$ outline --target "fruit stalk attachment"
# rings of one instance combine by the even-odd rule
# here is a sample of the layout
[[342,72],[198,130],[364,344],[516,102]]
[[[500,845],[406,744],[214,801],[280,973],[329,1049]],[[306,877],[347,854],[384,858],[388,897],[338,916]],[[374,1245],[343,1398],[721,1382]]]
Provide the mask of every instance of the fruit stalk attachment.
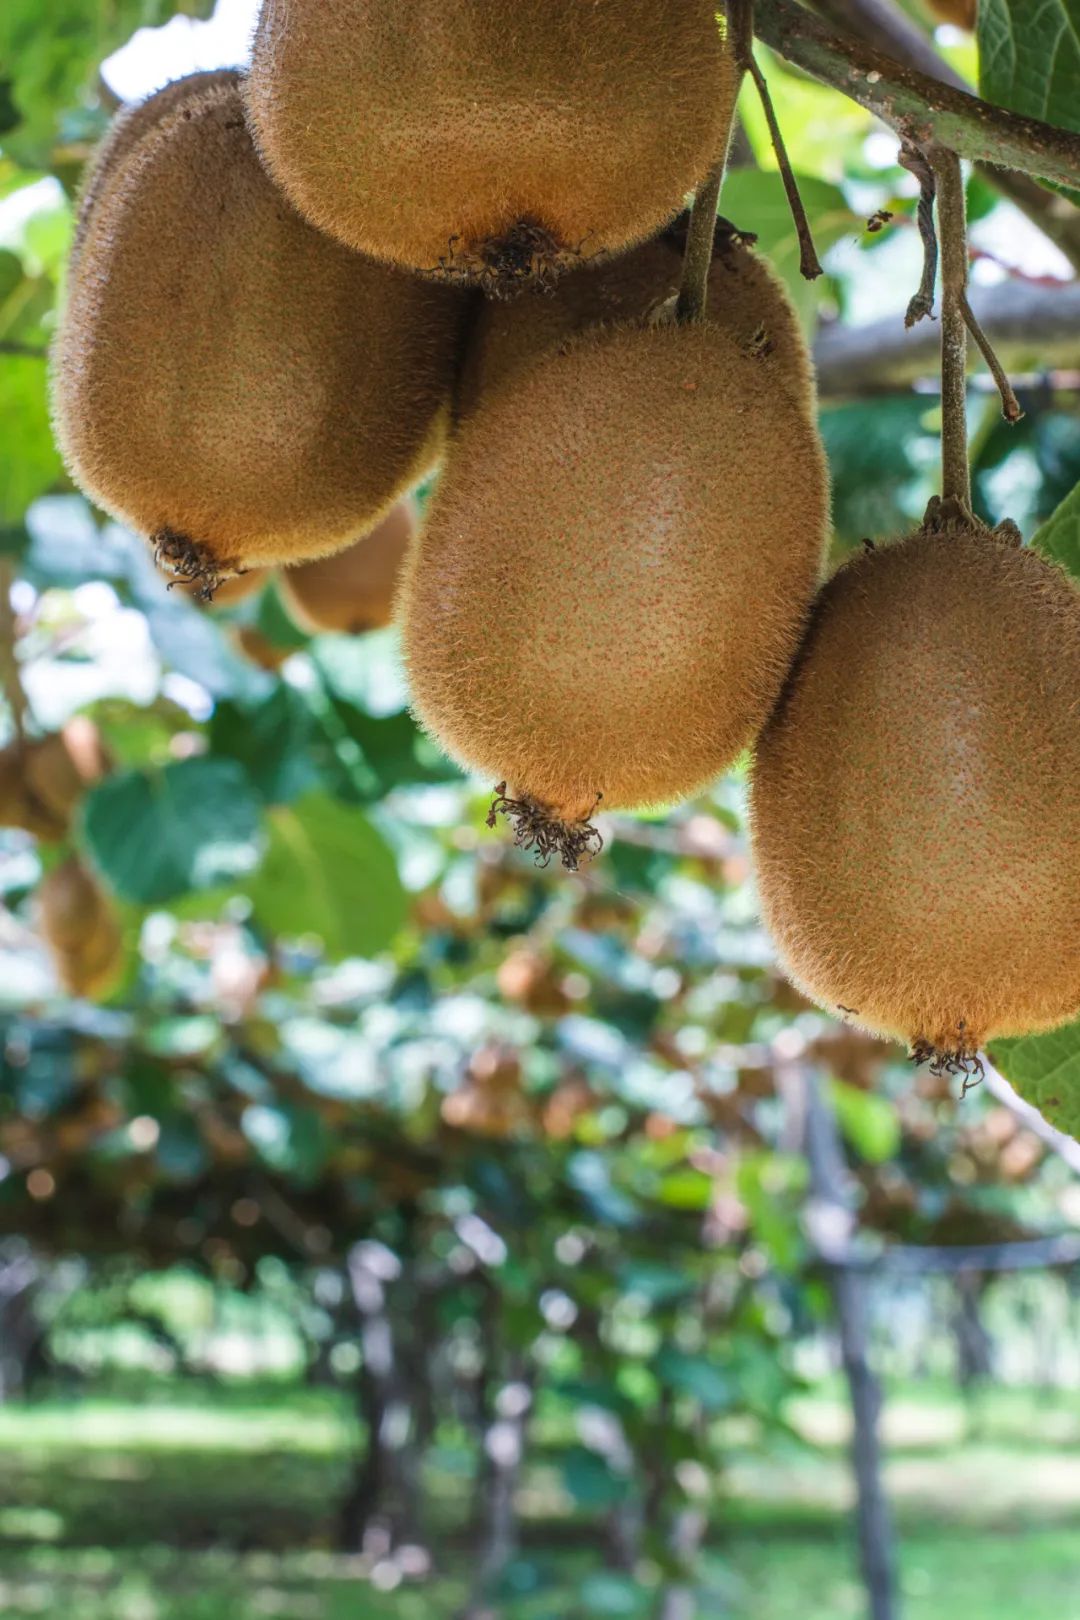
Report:
[[677,322],[688,324],[704,319],[706,313],[708,280],[713,258],[718,203],[726,169],[726,153],[697,191],[688,228],[682,279],[675,310]]
[[967,513],[971,511],[971,489],[967,439],[966,386],[967,326],[965,315],[967,271],[967,239],[965,193],[960,161],[954,151],[934,146],[929,155],[936,185],[941,261],[941,291],[942,499],[955,502]]
[[674,314],[678,323],[691,324],[704,318],[706,312],[708,276],[712,261],[717,212],[737,110],[738,87],[744,74],[750,75],[761,101],[800,244],[800,270],[805,279],[812,280],[822,274],[806,212],[792,170],[766,81],[753,55],[754,0],[727,0],[728,42],[736,67],[737,81],[732,104],[731,123],[721,159],[696,192],[687,239],[682,280]]
[[[966,423],[966,374],[967,334],[974,339],[1000,392],[1003,418],[1012,425],[1024,415],[1002,365],[972,309],[967,295],[968,258],[965,191],[959,156],[947,148],[935,146],[929,150],[929,168],[936,191],[941,260],[942,294],[942,492],[970,510],[970,483]],[[923,231],[923,214],[926,182],[910,150],[901,153],[901,162],[920,178],[924,195],[920,205],[920,227]],[[909,315],[925,289],[925,281],[909,308]]]

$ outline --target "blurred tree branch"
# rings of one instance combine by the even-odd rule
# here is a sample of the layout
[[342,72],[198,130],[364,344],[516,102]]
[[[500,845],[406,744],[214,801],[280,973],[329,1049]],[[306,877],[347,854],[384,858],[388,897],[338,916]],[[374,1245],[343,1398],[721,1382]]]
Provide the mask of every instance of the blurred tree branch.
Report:
[[[1010,370],[1080,369],[1080,283],[1041,285],[1011,281],[976,292],[971,301],[979,321]],[[860,395],[886,384],[905,383],[937,373],[939,337],[938,325],[924,322],[906,329],[898,315],[852,328],[838,323],[822,329],[814,349],[822,396]]]
[[933,140],[966,158],[1020,170],[1069,185],[1080,182],[1080,135],[1002,109],[906,65],[853,35],[834,33],[796,0],[756,0],[756,35],[791,63],[858,102],[895,130],[901,137],[922,144]]

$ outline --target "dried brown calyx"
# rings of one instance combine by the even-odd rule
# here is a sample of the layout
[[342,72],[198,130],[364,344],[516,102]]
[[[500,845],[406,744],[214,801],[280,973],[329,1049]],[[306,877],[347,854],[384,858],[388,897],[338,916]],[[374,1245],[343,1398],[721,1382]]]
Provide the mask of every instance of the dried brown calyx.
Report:
[[467,243],[459,236],[451,237],[446,254],[429,273],[451,284],[477,287],[490,298],[507,299],[525,291],[550,291],[565,272],[579,266],[583,259],[581,247],[568,247],[537,221],[522,218],[507,232],[480,243]]
[[980,1084],[985,1075],[984,1066],[976,1048],[962,1041],[950,1049],[920,1038],[913,1043],[909,1059],[918,1066],[927,1065],[931,1074],[937,1077],[962,1075],[961,1097],[967,1096],[968,1091]]
[[[591,861],[603,851],[604,839],[590,819],[568,821],[558,818],[550,808],[528,797],[519,799],[508,796],[506,781],[497,785],[487,820],[489,828],[495,828],[500,815],[505,816],[513,825],[515,846],[534,853],[538,867],[547,867],[557,854],[566,870],[576,873],[583,861]],[[594,809],[600,804],[603,795],[598,793]]]
[[208,547],[184,534],[167,528],[157,532],[152,538],[155,563],[162,571],[172,575],[171,584],[182,583],[194,587],[193,594],[198,601],[211,602],[215,592],[237,569],[224,568]]

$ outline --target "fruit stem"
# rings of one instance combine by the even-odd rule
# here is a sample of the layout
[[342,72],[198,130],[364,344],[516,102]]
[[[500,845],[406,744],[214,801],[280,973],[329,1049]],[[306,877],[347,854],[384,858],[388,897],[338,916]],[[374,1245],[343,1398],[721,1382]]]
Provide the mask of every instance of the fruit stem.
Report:
[[680,288],[675,304],[675,320],[680,324],[693,324],[704,320],[707,311],[708,279],[713,260],[718,205],[737,117],[738,90],[744,73],[752,67],[754,0],[727,0],[727,47],[733,58],[736,74],[730,120],[721,155],[716,165],[697,189],[688,227]]
[[681,324],[693,324],[704,319],[707,307],[708,278],[713,258],[718,203],[726,168],[726,153],[697,191],[688,228],[681,283],[676,306],[676,320]]
[[971,511],[971,490],[966,417],[966,385],[967,325],[964,312],[968,269],[965,191],[960,161],[955,152],[935,144],[928,153],[936,182],[941,264],[941,316],[942,466],[941,485],[943,498],[954,500],[966,511]]
[[0,681],[10,712],[16,745],[21,749],[26,743],[26,724],[29,706],[22,680],[17,657],[17,628],[11,600],[11,592],[14,581],[12,562],[7,559],[0,559]]

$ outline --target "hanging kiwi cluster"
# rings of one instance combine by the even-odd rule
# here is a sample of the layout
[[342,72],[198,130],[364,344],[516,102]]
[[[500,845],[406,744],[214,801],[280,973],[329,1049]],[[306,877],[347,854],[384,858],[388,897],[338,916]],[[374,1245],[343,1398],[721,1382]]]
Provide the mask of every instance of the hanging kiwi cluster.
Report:
[[[55,367],[55,418],[73,475],[101,506],[146,535],[166,569],[204,595],[258,585],[275,569],[286,606],[304,628],[358,631],[398,616],[417,716],[452,757],[497,785],[490,822],[510,815],[520,844],[573,868],[601,846],[593,811],[662,807],[693,794],[754,746],[753,829],[765,913],[794,979],[818,1000],[948,1068],[969,1068],[987,1037],[1047,1027],[1080,1009],[1080,730],[1080,594],[1058,569],[974,520],[964,498],[937,504],[916,534],[850,562],[819,592],[829,530],[828,483],[807,346],[786,292],[740,231],[715,220],[715,188],[749,47],[701,0],[264,0],[250,74],[196,74],[121,116],[85,182]],[[442,461],[441,481],[423,525],[407,491]],[[807,275],[817,266],[798,215]]]

